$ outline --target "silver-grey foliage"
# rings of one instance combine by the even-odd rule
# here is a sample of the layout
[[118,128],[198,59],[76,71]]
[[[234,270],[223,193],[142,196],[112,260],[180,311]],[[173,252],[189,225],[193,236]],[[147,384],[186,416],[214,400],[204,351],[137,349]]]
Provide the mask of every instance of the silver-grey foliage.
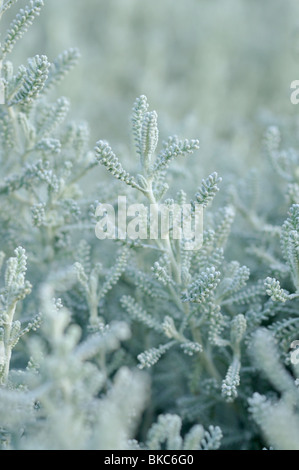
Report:
[[[257,201],[257,175],[252,171],[230,183],[215,171],[207,175],[196,175],[198,183],[190,195],[188,184],[182,189],[176,179],[178,168],[185,166],[192,169],[200,148],[199,140],[172,135],[164,139],[157,112],[151,109],[146,96],[141,94],[135,101],[131,115],[132,146],[128,143],[130,160],[101,136],[94,146],[90,144],[88,123],[69,120],[70,104],[67,97],[51,98],[58,84],[76,64],[80,54],[77,48],[67,49],[52,61],[44,55],[37,55],[16,69],[8,56],[40,12],[43,0],[31,0],[26,8],[19,11],[2,40],[0,51],[0,78],[4,88],[5,102],[0,109],[0,354],[0,447],[8,450],[37,449],[171,449],[175,450],[258,449],[298,449],[299,438],[298,391],[299,369],[289,352],[292,342],[298,339],[299,257],[299,157],[293,149],[282,151],[279,131],[274,125],[266,132],[265,143],[270,173],[280,204],[267,211]],[[203,244],[199,250],[186,250],[186,240],[173,237],[172,227],[161,240],[98,240],[95,235],[96,208],[100,202],[116,205],[116,194],[126,194],[129,200],[160,210],[161,205],[190,204],[190,218],[198,205],[204,212]],[[0,19],[17,2],[12,0],[0,1]],[[85,178],[95,174],[89,185]],[[101,184],[94,183],[100,174]]]

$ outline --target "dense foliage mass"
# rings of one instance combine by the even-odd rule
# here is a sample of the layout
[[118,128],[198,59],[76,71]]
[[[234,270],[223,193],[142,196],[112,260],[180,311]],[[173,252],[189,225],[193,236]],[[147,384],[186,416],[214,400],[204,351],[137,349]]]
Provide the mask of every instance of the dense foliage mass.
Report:
[[[0,107],[0,257],[1,277],[0,300],[0,444],[2,449],[172,449],[195,450],[238,449],[299,449],[299,361],[295,348],[299,339],[299,155],[289,130],[279,129],[277,118],[261,132],[259,152],[264,164],[252,169],[247,160],[239,174],[230,172],[230,164],[203,173],[209,164],[196,163],[204,158],[199,135],[188,135],[196,126],[185,118],[181,127],[189,133],[181,137],[179,129],[168,137],[147,97],[142,91],[132,104],[130,125],[124,120],[120,136],[127,140],[115,146],[100,135],[91,143],[89,124],[70,118],[70,98],[57,96],[57,90],[68,74],[75,74],[80,54],[76,47],[69,47],[52,60],[40,52],[18,67],[11,59],[17,45],[44,5],[44,0],[32,0],[8,22],[7,32],[2,34],[0,52],[0,90],[4,103]],[[119,195],[126,196],[128,203],[139,203],[158,212],[164,207],[188,204],[190,221],[195,219],[197,207],[203,211],[203,235],[200,249],[185,249],[189,240],[174,238],[172,225],[162,239],[97,239],[96,232],[99,205],[108,203],[117,210]],[[11,16],[17,0],[0,0],[0,19]],[[148,229],[148,219],[139,219],[139,231]],[[168,104],[175,114],[176,105],[183,107],[179,99]],[[86,73],[84,93],[90,77]],[[220,124],[215,121],[215,128],[221,133]]]

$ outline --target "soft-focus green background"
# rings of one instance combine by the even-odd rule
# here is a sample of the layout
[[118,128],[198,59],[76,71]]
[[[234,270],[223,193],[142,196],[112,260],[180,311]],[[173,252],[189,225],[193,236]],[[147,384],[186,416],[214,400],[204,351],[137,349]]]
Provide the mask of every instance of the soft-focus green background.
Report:
[[[108,139],[115,147],[130,142],[129,127],[129,114],[136,95],[146,94],[152,108],[158,111],[162,139],[175,132],[181,137],[199,138],[202,144],[198,164],[203,171],[235,171],[241,175],[251,164],[262,165],[262,135],[269,124],[291,123],[296,127],[298,108],[290,103],[290,82],[299,78],[299,0],[45,0],[46,5],[40,17],[15,50],[14,55],[17,64],[25,62],[26,58],[37,53],[45,54],[52,60],[64,49],[73,46],[79,47],[82,55],[81,62],[59,89],[59,93],[68,96],[72,102],[72,118],[87,120],[91,127],[91,146],[100,138]],[[10,15],[2,23],[3,32]]]

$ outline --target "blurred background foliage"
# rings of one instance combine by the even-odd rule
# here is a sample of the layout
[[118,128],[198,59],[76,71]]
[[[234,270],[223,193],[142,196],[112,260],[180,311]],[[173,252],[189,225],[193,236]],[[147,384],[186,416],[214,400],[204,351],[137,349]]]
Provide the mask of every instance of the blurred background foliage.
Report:
[[[187,160],[172,162],[169,177],[172,194],[183,187],[191,197],[203,178],[215,170],[223,179],[220,193],[215,202],[222,206],[230,201],[232,186],[241,195],[245,216],[251,199],[257,199],[257,212],[269,224],[280,225],[286,218],[289,202],[284,196],[286,183],[269,171],[269,164],[264,147],[264,136],[268,126],[277,125],[282,129],[282,147],[299,146],[299,131],[298,107],[290,103],[290,83],[299,77],[299,0],[54,0],[46,0],[41,15],[10,56],[16,67],[37,54],[46,54],[51,62],[65,49],[77,46],[82,54],[79,64],[53,92],[53,101],[61,94],[71,99],[70,119],[87,121],[90,127],[90,149],[101,139],[108,140],[118,155],[125,169],[136,174],[137,159],[133,150],[129,116],[135,98],[143,94],[147,96],[151,109],[158,110],[161,141],[176,132],[180,138],[199,138],[201,150]],[[256,231],[256,225],[264,226],[257,218],[253,228],[237,214],[239,220],[234,225],[225,259],[236,259],[250,268],[252,280],[262,279],[268,274],[267,241],[263,232]],[[92,194],[91,200],[111,202],[111,195],[119,195],[117,183],[110,187],[110,175],[100,166],[89,174],[86,187]],[[91,242],[99,251],[99,259],[110,262],[116,249],[107,242],[99,242],[92,231]],[[5,33],[15,13],[14,8],[3,17],[0,34]],[[252,256],[253,250],[247,251],[249,245],[260,249],[259,256],[266,259],[264,266]],[[39,263],[43,275],[36,269],[34,282],[50,270],[47,262]],[[119,303],[114,293],[108,299],[118,314]],[[19,0],[19,6],[25,6],[29,0]],[[88,239],[90,234],[80,232],[79,236]],[[143,345],[137,344],[136,350],[142,350]],[[177,384],[171,377],[171,382],[176,388]],[[118,284],[118,294],[122,292]],[[159,396],[162,388],[157,388]]]
[[[67,47],[79,47],[82,56],[78,66],[61,85],[59,92],[72,100],[72,118],[87,121],[91,129],[91,148],[98,139],[108,139],[117,150],[130,143],[130,128],[128,116],[136,96],[143,94],[147,96],[152,108],[158,111],[162,139],[174,133],[187,138],[200,138],[201,149],[188,177],[197,186],[206,173],[216,170],[229,181],[231,173],[241,176],[253,166],[263,170],[262,139],[267,126],[273,124],[286,126],[284,136],[290,144],[289,133],[295,140],[298,133],[297,107],[290,103],[290,83],[299,77],[299,5],[297,0],[143,0],[48,0],[38,20],[15,50],[13,58],[16,64],[25,63],[26,57],[44,53],[52,60]],[[3,32],[10,19],[8,14],[2,23]],[[21,7],[27,1],[20,0]],[[133,156],[132,167],[136,162]]]

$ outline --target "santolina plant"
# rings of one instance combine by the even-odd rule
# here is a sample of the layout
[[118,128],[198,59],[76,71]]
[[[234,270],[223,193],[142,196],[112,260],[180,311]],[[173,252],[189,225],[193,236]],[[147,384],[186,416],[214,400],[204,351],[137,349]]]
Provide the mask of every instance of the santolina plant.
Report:
[[[188,180],[185,188],[179,188],[173,164],[193,164],[200,152],[198,139],[183,139],[175,135],[162,139],[156,111],[151,111],[145,94],[136,99],[131,114],[130,170],[126,169],[127,159],[117,154],[106,140],[100,139],[90,151],[89,126],[84,122],[68,121],[70,103],[66,97],[52,98],[57,86],[79,59],[79,51],[72,47],[53,60],[38,54],[16,69],[8,57],[43,7],[43,0],[31,0],[26,8],[20,10],[1,39],[0,70],[1,107],[0,112],[0,263],[2,278],[0,297],[0,445],[3,450],[42,449],[129,449],[134,450],[299,449],[298,381],[299,373],[296,349],[298,340],[299,238],[299,158],[296,150],[282,150],[279,128],[272,126],[267,130],[264,143],[269,163],[268,169],[279,202],[269,210],[257,204],[258,178],[253,171],[229,184],[216,173],[201,176],[199,185],[189,197]],[[0,19],[18,1],[0,1]],[[93,174],[99,175],[104,184],[85,184]]]

